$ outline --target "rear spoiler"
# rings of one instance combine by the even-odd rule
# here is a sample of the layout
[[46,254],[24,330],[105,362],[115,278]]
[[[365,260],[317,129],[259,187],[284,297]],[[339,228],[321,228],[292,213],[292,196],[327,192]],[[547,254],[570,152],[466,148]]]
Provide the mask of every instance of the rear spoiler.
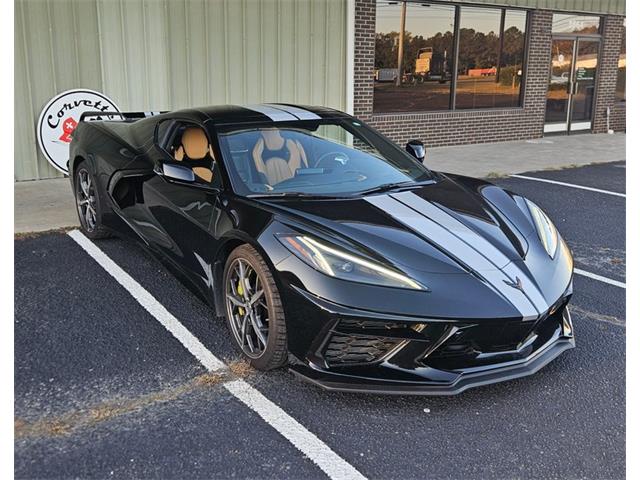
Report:
[[166,111],[150,112],[121,112],[99,111],[88,111],[81,114],[79,122],[102,121],[106,120],[113,121],[132,122],[141,119],[146,118],[165,113],[167,113]]

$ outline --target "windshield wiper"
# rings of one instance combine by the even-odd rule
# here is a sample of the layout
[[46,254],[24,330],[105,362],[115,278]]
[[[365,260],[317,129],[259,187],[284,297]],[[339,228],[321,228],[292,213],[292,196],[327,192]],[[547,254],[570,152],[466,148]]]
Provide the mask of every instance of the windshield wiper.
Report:
[[330,198],[336,198],[338,197],[327,195],[316,194],[301,192],[275,192],[273,193],[266,193],[250,194],[246,196],[249,198],[267,199],[270,198],[321,198],[325,199]]
[[360,191],[355,194],[359,195],[363,195],[375,193],[380,193],[401,188],[414,187],[418,187],[427,184],[434,183],[430,180],[422,182],[409,181],[388,183],[384,184],[368,189]]

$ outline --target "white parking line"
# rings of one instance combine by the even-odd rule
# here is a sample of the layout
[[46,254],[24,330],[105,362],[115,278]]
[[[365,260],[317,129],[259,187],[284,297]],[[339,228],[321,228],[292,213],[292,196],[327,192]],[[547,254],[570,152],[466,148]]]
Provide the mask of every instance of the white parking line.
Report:
[[616,196],[622,197],[626,198],[626,194],[584,186],[541,178],[514,174],[509,177],[541,182],[585,190]]
[[[367,480],[364,476],[292,417],[243,380],[236,380],[225,383],[224,387],[239,400],[254,411],[279,433],[310,459],[332,479],[342,479]],[[72,230],[67,234],[77,243],[108,273],[121,285],[193,355],[210,371],[219,371],[228,367],[214,355],[143,287],[78,230]]]
[[330,450],[325,444],[293,418],[245,381],[241,380],[227,382],[225,386],[233,395],[258,414],[270,425],[288,439],[291,443],[308,456],[323,469],[330,478],[337,479],[365,479],[360,473]]
[[580,269],[574,268],[574,273],[583,276],[596,280],[612,285],[625,289],[626,289],[626,283],[614,280],[600,275],[585,271]]
[[78,230],[73,230],[67,233],[122,286],[188,350],[210,371],[220,370],[226,368],[225,364],[217,358],[161,304],[145,289],[114,262],[91,241]]

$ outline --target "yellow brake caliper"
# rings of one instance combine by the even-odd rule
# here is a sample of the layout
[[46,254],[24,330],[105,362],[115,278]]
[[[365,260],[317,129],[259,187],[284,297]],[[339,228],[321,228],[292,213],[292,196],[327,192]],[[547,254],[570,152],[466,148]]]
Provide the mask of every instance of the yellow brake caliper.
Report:
[[[240,278],[238,281],[237,287],[237,291],[240,296],[242,296],[244,295],[244,291]],[[238,307],[239,314],[241,315],[245,315],[245,311],[244,307]]]

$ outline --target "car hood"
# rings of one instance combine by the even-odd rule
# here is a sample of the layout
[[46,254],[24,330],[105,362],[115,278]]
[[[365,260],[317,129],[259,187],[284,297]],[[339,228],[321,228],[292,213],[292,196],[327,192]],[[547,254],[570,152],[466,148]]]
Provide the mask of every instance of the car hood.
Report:
[[[373,258],[396,267],[429,288],[432,307],[439,302],[443,312],[457,310],[450,306],[453,297],[470,309],[475,305],[511,305],[523,319],[537,318],[549,309],[570,287],[573,265],[569,250],[560,236],[557,252],[552,259],[544,250],[524,199],[487,182],[460,176],[439,174],[435,182],[415,188],[354,198],[332,199],[276,198],[259,201],[276,215],[273,219],[295,230],[318,236],[326,241],[360,251]],[[354,299],[343,298],[339,303],[347,304]],[[492,315],[493,310],[484,308]]]
[[348,242],[353,242],[369,251],[370,255],[386,262],[414,270],[431,273],[453,274],[469,272],[469,267],[444,243],[433,237],[432,228],[437,224],[449,230],[465,230],[465,241],[475,243],[480,237],[501,254],[495,256],[493,266],[497,269],[504,268],[509,262],[522,260],[528,251],[531,234],[536,232],[532,222],[518,206],[511,195],[495,185],[469,178],[442,175],[437,182],[402,192],[370,195],[361,198],[306,200],[302,198],[283,198],[267,202],[273,207],[326,232],[330,236],[337,234]]

